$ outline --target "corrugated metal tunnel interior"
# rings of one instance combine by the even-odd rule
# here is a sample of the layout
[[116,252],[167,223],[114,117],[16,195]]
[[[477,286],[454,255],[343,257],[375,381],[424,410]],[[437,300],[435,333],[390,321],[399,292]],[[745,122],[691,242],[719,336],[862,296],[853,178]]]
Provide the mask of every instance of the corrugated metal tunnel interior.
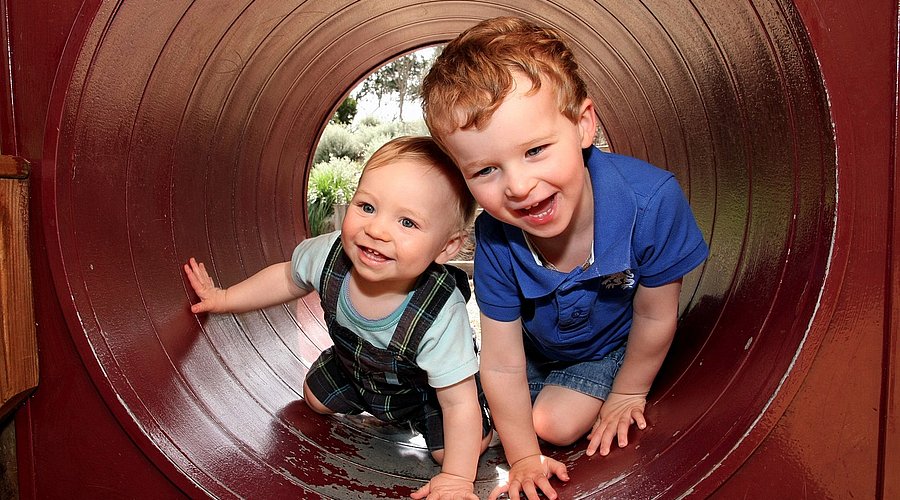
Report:
[[[827,271],[837,197],[835,147],[823,83],[802,22],[789,2],[692,2],[674,8],[670,2],[523,2],[196,2],[177,8],[154,2],[108,2],[74,27],[53,93],[45,151],[55,166],[42,185],[59,297],[79,351],[105,399],[139,447],[188,494],[277,498],[312,493],[338,498],[408,494],[435,472],[427,453],[405,437],[358,420],[314,416],[300,400],[305,370],[328,343],[316,297],[262,312],[197,318],[188,312],[189,294],[180,268],[190,255],[206,262],[218,283],[229,285],[289,255],[295,244],[307,234],[305,188],[312,152],[326,121],[351,88],[379,66],[409,51],[446,41],[482,18],[519,14],[559,28],[571,38],[611,148],[673,170],[685,190],[712,252],[706,264],[684,280],[679,334],[651,395],[648,429],[636,435],[632,445],[605,458],[584,456],[584,445],[546,451],[571,465],[570,497],[679,494],[700,486],[714,472],[737,468],[778,418],[784,380],[797,375],[796,358],[813,341],[806,336]],[[495,485],[503,457],[495,448],[483,458],[476,487],[483,496]]]

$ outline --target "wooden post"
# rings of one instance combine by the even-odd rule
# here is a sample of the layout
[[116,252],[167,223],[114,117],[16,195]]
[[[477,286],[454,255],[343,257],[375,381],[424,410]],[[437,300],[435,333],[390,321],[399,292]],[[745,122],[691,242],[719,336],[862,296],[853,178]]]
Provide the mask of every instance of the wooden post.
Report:
[[0,420],[4,420],[18,404],[38,385],[38,363],[28,237],[28,178],[30,165],[24,159],[11,156],[0,156]]

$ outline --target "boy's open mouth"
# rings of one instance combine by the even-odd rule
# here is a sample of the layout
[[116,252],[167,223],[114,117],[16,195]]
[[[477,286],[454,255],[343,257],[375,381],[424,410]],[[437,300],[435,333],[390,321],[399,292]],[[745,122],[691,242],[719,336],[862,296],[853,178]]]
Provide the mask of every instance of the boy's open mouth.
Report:
[[554,195],[523,209],[518,209],[518,212],[524,217],[531,219],[536,222],[542,222],[547,220],[553,213],[556,203],[556,195]]

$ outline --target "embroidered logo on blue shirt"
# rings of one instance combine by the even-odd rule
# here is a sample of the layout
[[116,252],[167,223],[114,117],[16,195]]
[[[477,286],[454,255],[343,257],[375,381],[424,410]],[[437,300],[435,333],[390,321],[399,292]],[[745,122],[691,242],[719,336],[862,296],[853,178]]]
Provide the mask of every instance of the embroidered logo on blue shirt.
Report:
[[606,276],[602,281],[602,285],[607,289],[617,288],[628,289],[633,288],[635,284],[634,275],[631,269],[627,269],[627,270]]

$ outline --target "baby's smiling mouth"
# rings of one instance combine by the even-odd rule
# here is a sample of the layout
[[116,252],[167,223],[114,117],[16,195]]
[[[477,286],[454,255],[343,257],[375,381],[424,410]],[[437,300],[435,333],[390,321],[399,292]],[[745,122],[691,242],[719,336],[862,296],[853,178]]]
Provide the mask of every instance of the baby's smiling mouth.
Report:
[[391,259],[377,251],[371,248],[364,246],[360,245],[359,248],[361,252],[367,259],[378,262],[385,262],[391,260]]

